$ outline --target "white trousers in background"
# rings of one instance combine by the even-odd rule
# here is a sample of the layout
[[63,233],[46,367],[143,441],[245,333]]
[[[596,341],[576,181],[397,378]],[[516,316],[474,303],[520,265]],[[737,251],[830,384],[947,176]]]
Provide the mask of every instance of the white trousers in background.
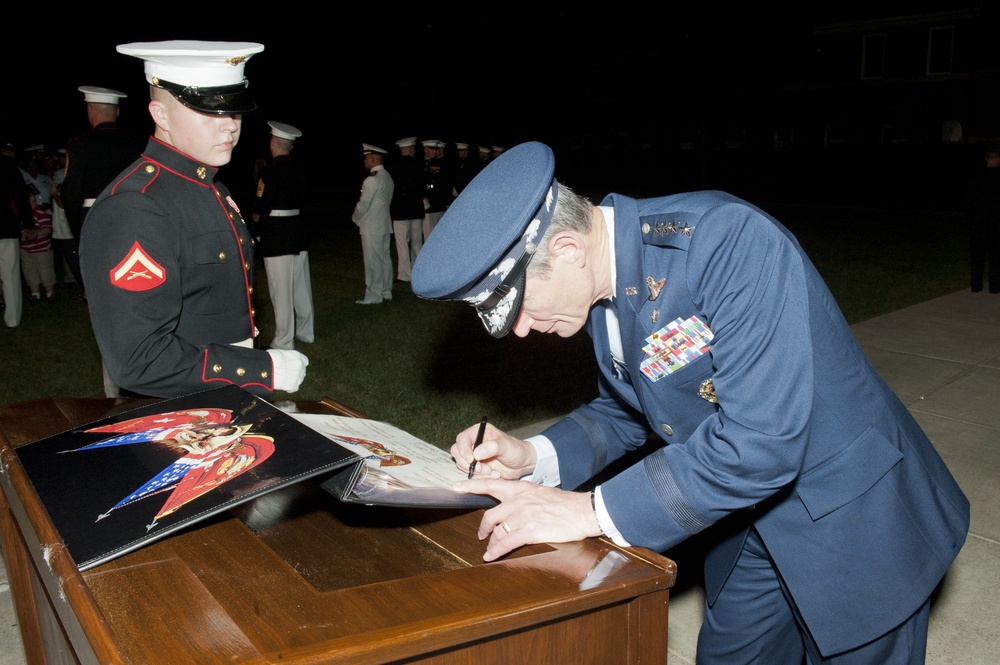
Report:
[[314,343],[314,316],[308,253],[304,251],[294,255],[285,255],[273,257],[263,257],[269,292],[273,307],[275,323],[275,332],[269,348],[280,349],[294,349],[294,339],[307,343]]
[[440,220],[443,216],[445,212],[427,212],[422,220],[423,242],[426,243],[429,236]]
[[4,315],[4,322],[6,326],[11,328],[16,327],[20,324],[22,313],[23,294],[21,282],[20,251],[20,238],[2,238],[0,242],[0,279],[5,306]]
[[422,218],[416,219],[393,220],[393,230],[397,252],[397,279],[407,282],[411,281],[412,266],[422,246],[423,239]]
[[371,235],[360,235],[363,255],[366,289],[362,300],[367,303],[376,303],[392,299],[393,270],[391,260],[390,233]]

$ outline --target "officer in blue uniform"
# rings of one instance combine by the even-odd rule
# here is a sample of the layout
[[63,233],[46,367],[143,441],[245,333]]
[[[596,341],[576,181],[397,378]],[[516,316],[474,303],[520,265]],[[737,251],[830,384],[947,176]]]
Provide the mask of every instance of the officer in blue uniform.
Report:
[[[726,193],[709,191],[642,200],[611,193],[597,207],[554,179],[554,153],[546,146],[532,141],[507,150],[482,171],[453,203],[418,256],[411,285],[418,296],[435,299],[462,299],[473,305],[492,336],[526,335],[532,330],[569,336],[583,329],[591,336],[600,370],[598,398],[526,442],[488,426],[484,442],[473,452],[474,426],[460,433],[450,451],[461,469],[478,460],[474,476],[459,487],[502,500],[481,519],[479,538],[490,538],[484,559],[493,560],[526,543],[559,542],[606,534],[619,543],[663,551],[710,527],[711,547],[705,560],[706,612],[698,644],[698,663],[895,663],[923,663],[931,594],[964,544],[969,524],[969,502],[916,421],[867,360],[826,286],[792,234],[767,213]],[[666,443],[589,491],[577,491],[613,461],[648,444],[651,430]]]
[[294,392],[303,380],[308,359],[296,350],[255,350],[251,236],[239,208],[217,176],[218,168],[228,162],[240,136],[241,114],[255,109],[243,72],[246,61],[265,47],[255,43],[170,41],[119,45],[118,51],[144,60],[146,78],[151,86],[150,113],[156,127],[142,156],[130,165],[98,198],[88,214],[81,240],[81,265],[87,288],[92,326],[108,372],[121,388],[144,396],[171,397],[234,383],[256,394],[268,396],[275,390]]

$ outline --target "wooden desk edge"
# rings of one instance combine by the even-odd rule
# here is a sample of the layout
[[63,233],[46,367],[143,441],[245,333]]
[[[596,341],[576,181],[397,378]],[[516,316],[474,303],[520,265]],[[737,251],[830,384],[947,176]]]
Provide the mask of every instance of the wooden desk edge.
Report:
[[[0,432],[0,463],[4,472],[0,481],[8,507],[16,522],[30,562],[39,570],[49,570],[53,576],[38,575],[46,589],[47,595],[78,655],[84,657],[89,654],[100,664],[121,662],[117,655],[121,648],[76,564],[61,541],[43,507],[31,508],[21,500],[21,496],[34,496],[34,489],[9,441]],[[33,596],[31,589],[15,588],[15,576],[27,581],[27,571],[11,571],[12,594],[23,602],[26,594]],[[81,615],[89,618],[81,621]]]
[[[19,497],[34,495],[34,489],[9,441],[0,431],[0,464],[2,468],[1,486],[10,510],[19,526],[23,540],[26,534],[39,534],[38,542],[24,541],[31,563],[40,570],[48,569],[54,577],[40,575],[52,604],[77,655],[83,663],[122,663],[121,656],[124,651],[79,570],[66,549],[58,545],[60,539],[43,508],[32,512]],[[644,548],[623,548],[602,537],[603,542],[612,549],[627,552],[636,558],[664,571],[669,576],[662,590],[669,592],[676,580],[676,562]],[[339,415],[364,418],[368,416],[328,397],[302,404],[319,405]],[[26,571],[11,571],[12,591],[16,597],[26,592],[29,603],[36,602],[31,589],[15,589],[15,584],[22,587],[28,578]],[[17,616],[22,619],[20,606]],[[88,618],[81,622],[81,614]],[[8,561],[9,567],[17,561]],[[361,653],[367,650],[359,645]],[[30,646],[25,643],[26,654]]]

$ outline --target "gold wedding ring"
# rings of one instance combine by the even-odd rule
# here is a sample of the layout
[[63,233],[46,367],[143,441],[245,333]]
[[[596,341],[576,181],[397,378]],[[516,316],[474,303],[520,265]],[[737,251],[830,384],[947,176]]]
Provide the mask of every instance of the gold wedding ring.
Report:
[[500,525],[507,534],[511,534],[511,530],[506,521],[501,521]]

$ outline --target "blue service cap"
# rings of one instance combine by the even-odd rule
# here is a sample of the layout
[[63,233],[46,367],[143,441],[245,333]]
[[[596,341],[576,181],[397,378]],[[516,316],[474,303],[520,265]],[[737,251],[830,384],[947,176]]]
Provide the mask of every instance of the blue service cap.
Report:
[[525,270],[551,220],[558,193],[558,184],[554,177],[555,160],[551,148],[539,142],[527,142],[507,150],[485,167],[455,199],[427,239],[417,257],[411,276],[411,286],[415,294],[423,298],[442,300],[463,300],[474,306],[485,327],[493,337],[502,337],[510,331],[518,318],[524,296]]

